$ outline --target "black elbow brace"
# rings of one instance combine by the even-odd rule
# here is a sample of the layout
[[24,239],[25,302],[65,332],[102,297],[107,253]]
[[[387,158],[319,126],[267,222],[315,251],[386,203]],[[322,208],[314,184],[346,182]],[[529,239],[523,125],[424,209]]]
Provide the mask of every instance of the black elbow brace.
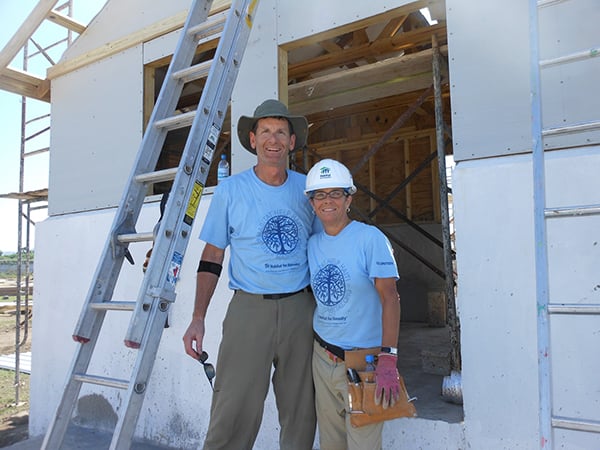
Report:
[[201,260],[200,259],[199,265],[197,271],[197,273],[203,272],[207,272],[215,274],[218,278],[220,276],[222,269],[222,265],[217,263]]

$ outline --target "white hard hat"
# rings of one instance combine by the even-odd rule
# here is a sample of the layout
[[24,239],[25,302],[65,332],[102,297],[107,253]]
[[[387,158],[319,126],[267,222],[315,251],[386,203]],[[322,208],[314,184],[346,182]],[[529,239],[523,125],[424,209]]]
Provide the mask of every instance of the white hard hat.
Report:
[[307,175],[306,181],[306,185],[304,193],[308,195],[313,191],[321,189],[332,188],[344,188],[350,195],[355,194],[357,190],[353,183],[352,177],[348,169],[344,165],[337,161],[330,159],[323,159],[315,164],[310,170]]

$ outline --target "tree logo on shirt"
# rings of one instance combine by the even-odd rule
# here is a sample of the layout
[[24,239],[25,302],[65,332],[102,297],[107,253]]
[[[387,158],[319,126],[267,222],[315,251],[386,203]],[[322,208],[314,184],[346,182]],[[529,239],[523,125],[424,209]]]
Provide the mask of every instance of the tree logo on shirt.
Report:
[[281,215],[277,215],[270,218],[266,223],[262,232],[262,239],[267,248],[273,253],[279,255],[285,255],[293,252],[297,245],[299,240],[299,232],[297,224],[288,216]]
[[317,272],[312,281],[315,296],[324,306],[334,306],[342,301],[346,292],[346,288],[344,276],[342,272],[338,266],[332,264],[328,264]]

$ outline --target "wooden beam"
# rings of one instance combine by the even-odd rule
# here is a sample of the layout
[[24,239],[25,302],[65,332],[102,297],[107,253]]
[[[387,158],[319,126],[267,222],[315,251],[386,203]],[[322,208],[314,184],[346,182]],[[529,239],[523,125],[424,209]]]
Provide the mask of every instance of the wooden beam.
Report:
[[[431,61],[433,50],[429,49],[418,53],[388,59],[381,62],[343,71],[295,84],[289,86],[289,106],[294,113],[305,115],[362,102],[424,89],[430,86],[432,82]],[[448,51],[446,46],[443,51]]]
[[58,0],[40,0],[36,6],[29,15],[0,53],[0,68],[6,68],[26,43],[27,41],[39,26],[45,19],[49,11],[54,7]]
[[408,17],[408,15],[404,15],[393,19],[388,22],[379,34],[375,40],[383,39],[392,37],[397,33],[404,23]]
[[278,47],[278,74],[277,72],[278,80],[278,84],[279,100],[287,105],[289,100],[288,99],[288,80],[287,76],[288,62],[288,52],[282,50]]
[[[47,69],[47,78],[51,80],[70,72],[81,68],[92,63],[121,52],[135,46],[159,37],[182,28],[188,13],[187,9],[183,12],[156,22],[142,29],[136,31],[126,36],[107,43],[93,50],[87,52],[77,57],[59,63]],[[215,14],[229,8],[231,4],[231,0],[214,0],[209,14]]]
[[415,46],[427,44],[431,42],[431,35],[435,33],[444,36],[440,41],[445,41],[446,29],[446,24],[440,24],[429,27],[426,27],[393,36],[355,47],[352,47],[336,53],[323,55],[298,63],[289,66],[289,78],[293,79],[305,76],[331,67],[342,66],[369,57],[373,57],[401,51]]
[[19,95],[43,101],[50,102],[50,88],[49,81],[29,74],[20,70],[8,68],[0,69],[0,89]]
[[[404,163],[404,171],[405,177],[412,172],[411,167],[411,158],[409,140],[405,139],[403,147]],[[412,204],[412,184],[408,183],[405,188],[405,196],[406,206],[405,208],[407,217],[412,220],[413,211]]]
[[326,40],[319,42],[319,46],[321,46],[326,52],[331,53],[335,53],[339,52],[343,50],[334,40]]
[[[362,45],[370,43],[369,38],[366,29],[356,30],[353,34],[354,38],[352,44],[353,47]],[[369,64],[377,62],[377,59],[372,56],[368,55],[364,58]]]
[[49,21],[68,29],[79,34],[83,34],[87,26],[75,20],[70,17],[60,13],[56,10],[52,10],[52,11],[48,13],[47,18]]

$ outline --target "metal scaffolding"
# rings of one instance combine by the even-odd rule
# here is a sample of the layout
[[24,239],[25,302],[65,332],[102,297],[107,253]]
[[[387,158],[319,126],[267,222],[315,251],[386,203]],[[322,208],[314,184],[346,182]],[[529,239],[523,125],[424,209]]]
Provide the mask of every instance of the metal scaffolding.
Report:
[[[30,149],[39,140],[45,138],[49,140],[50,126],[50,113],[35,115],[28,107],[28,96],[21,96],[21,115],[19,173],[18,192],[0,195],[0,198],[14,199],[18,200],[17,221],[17,262],[16,285],[15,342],[15,403],[20,404],[21,372],[21,350],[30,337],[29,321],[31,317],[31,289],[33,285],[32,258],[30,245],[32,234],[32,225],[36,226],[31,214],[36,210],[47,209],[48,195],[48,188],[31,191],[25,191],[26,182],[26,160],[31,157],[49,153],[49,147]],[[65,24],[65,28],[60,28],[57,39],[43,46],[32,33],[26,40],[21,49],[23,55],[22,62],[22,69],[25,74],[30,70],[30,61],[34,58],[41,56],[45,59],[44,66],[50,66],[56,64],[49,51],[62,45],[66,49],[73,41],[73,30]],[[57,16],[71,17],[73,13],[73,0],[66,0],[50,12],[45,18],[57,24]],[[54,39],[53,34],[50,39]]]

